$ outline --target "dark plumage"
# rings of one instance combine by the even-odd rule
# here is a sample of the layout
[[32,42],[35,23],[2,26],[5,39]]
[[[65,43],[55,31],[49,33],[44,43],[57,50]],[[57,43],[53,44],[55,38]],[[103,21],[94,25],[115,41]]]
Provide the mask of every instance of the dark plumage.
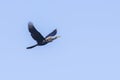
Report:
[[[59,37],[60,36],[55,36],[57,33],[57,29],[54,30],[45,37],[43,37],[41,33],[37,31],[37,30],[31,22],[29,22],[28,25],[28,29],[31,34],[32,37],[35,41],[36,39],[37,44],[36,44],[32,46],[26,48],[29,49],[30,49],[37,46],[44,45],[50,42],[51,42]],[[56,37],[53,37],[54,36]]]

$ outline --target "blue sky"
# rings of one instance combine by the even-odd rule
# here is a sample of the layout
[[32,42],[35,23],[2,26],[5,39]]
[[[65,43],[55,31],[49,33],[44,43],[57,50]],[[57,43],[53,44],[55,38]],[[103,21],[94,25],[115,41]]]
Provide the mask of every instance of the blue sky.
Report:
[[[0,49],[0,80],[120,80],[120,36],[120,1],[118,0],[17,0],[0,0],[0,26],[1,24],[0,34],[1,38],[0,43],[1,44]],[[33,22],[35,26],[44,36],[51,32],[52,30],[56,28],[58,29],[58,35],[62,37],[42,47],[36,47],[32,49],[28,50],[25,48],[32,45],[36,43],[31,37],[28,31],[28,27],[27,25],[29,21]]]

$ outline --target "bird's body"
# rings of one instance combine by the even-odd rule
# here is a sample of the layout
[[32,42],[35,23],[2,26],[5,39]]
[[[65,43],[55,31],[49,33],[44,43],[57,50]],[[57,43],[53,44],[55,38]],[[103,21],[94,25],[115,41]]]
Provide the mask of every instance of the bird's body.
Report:
[[36,39],[37,44],[36,44],[32,46],[26,48],[29,49],[30,49],[37,46],[41,46],[45,45],[50,42],[51,42],[59,37],[60,36],[52,37],[56,35],[57,31],[57,29],[53,30],[52,32],[45,37],[43,37],[41,33],[37,31],[37,30],[31,22],[29,22],[28,25],[28,29],[31,34],[32,37],[35,41]]

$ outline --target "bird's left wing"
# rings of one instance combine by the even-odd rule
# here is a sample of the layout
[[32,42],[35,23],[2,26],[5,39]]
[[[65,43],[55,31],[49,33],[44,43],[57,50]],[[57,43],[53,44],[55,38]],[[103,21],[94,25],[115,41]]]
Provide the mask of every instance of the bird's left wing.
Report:
[[37,31],[37,30],[31,22],[29,22],[28,25],[29,32],[31,33],[32,38],[38,42],[39,43],[43,41],[44,39],[44,38],[41,33]]

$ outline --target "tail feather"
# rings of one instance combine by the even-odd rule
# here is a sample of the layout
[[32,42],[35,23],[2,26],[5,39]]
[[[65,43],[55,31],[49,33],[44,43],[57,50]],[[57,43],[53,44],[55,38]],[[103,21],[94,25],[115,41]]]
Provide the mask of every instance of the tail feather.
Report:
[[26,49],[30,49],[35,47],[39,44],[37,44],[32,46],[26,48]]

